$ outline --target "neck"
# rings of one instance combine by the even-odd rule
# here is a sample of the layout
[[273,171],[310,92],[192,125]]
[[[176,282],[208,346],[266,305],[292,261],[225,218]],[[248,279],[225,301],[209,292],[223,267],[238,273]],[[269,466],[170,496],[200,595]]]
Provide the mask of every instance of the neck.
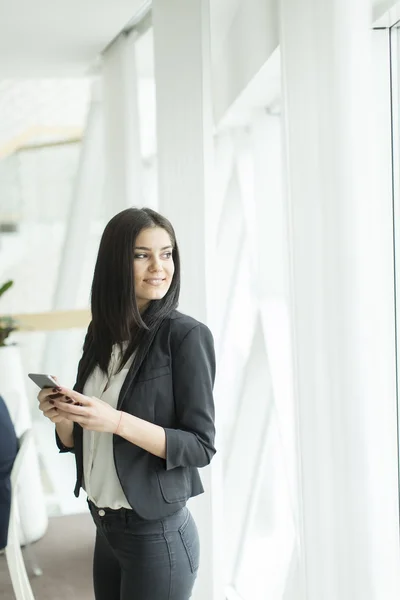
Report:
[[143,301],[139,303],[138,302],[138,307],[140,314],[143,314],[145,310],[146,310],[150,303],[150,301]]

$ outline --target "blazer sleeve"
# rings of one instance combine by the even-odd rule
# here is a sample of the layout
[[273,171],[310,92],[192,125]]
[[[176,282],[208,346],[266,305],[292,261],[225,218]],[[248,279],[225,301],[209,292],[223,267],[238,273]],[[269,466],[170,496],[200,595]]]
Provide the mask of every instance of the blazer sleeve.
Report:
[[[56,428],[55,431],[55,435],[56,443],[60,453],[64,453],[68,452],[75,453],[75,448],[73,447],[68,447],[63,444],[58,434]],[[76,425],[74,422],[74,430]]]
[[199,323],[190,330],[186,335],[172,359],[174,398],[178,429],[165,428],[166,438],[166,471],[178,467],[203,467],[209,464],[216,451],[214,446],[215,434],[215,411],[213,395],[213,388],[215,377],[215,357],[213,337],[209,329],[204,325]]

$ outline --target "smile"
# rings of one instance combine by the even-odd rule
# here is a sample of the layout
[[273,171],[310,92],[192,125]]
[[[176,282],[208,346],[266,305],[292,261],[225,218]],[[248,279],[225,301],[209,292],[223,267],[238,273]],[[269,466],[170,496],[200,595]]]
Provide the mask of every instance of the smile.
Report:
[[146,283],[153,286],[159,286],[163,284],[165,280],[166,279],[154,278],[152,279],[143,280],[146,282],[144,283]]

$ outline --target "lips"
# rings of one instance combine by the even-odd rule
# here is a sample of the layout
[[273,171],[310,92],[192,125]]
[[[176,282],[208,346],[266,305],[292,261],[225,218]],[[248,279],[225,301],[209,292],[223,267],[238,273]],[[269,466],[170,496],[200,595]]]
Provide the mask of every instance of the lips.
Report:
[[164,284],[165,278],[150,278],[145,280],[144,281],[144,282],[150,285],[157,286]]

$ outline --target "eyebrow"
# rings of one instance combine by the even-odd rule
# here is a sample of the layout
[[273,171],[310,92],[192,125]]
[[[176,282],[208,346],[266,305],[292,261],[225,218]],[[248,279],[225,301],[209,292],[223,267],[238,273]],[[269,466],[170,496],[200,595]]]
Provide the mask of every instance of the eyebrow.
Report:
[[[152,250],[150,248],[144,247],[135,247],[135,250],[143,250],[151,252]],[[172,245],[169,245],[162,248],[161,247],[161,251],[172,248]]]

